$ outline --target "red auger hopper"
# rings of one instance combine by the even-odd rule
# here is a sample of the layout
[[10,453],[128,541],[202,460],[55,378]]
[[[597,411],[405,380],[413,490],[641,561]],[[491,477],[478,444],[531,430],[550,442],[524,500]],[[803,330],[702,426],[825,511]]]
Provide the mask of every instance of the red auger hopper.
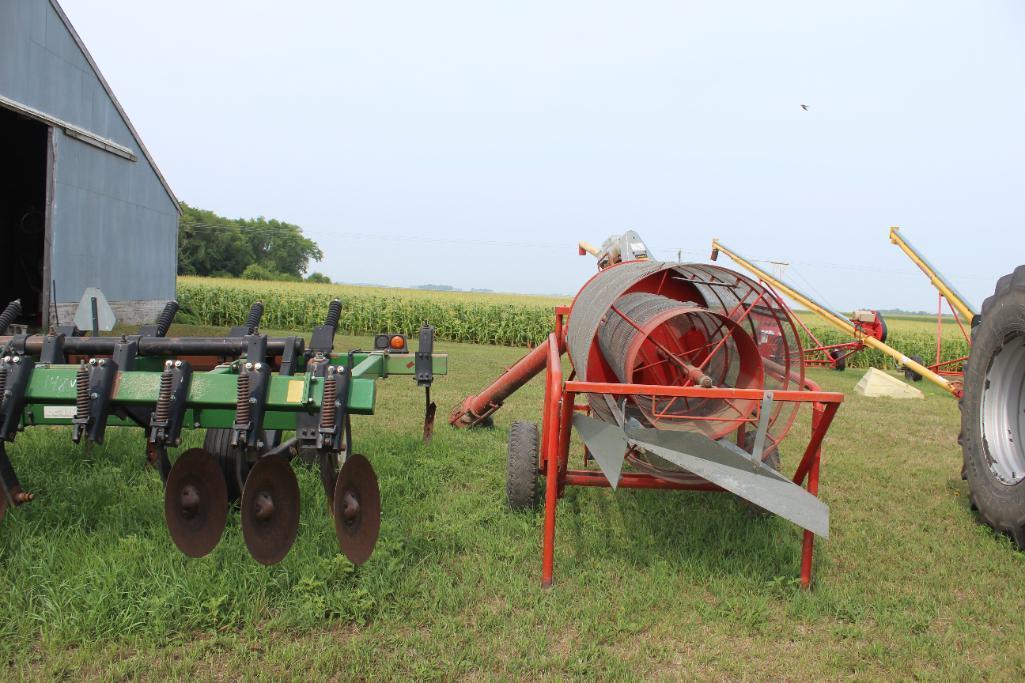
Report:
[[[603,268],[582,287],[570,307],[556,308],[555,328],[547,342],[531,352],[480,394],[467,398],[449,418],[455,426],[471,426],[489,419],[505,398],[542,370],[546,370],[546,395],[540,434],[533,423],[513,423],[510,434],[507,490],[511,507],[530,507],[538,502],[541,476],[545,477],[546,507],[543,559],[543,584],[552,582],[556,503],[567,485],[714,491],[728,491],[805,529],[801,574],[803,586],[810,582],[813,534],[828,535],[828,508],[816,498],[821,441],[843,397],[839,394],[822,392],[805,377],[801,344],[788,309],[772,291],[742,274],[714,265],[666,263],[648,260],[646,248],[635,232],[608,240],[600,250],[581,244],[581,250],[594,254]],[[812,434],[793,478],[780,474],[779,446],[791,428],[803,402],[812,404]],[[572,427],[585,445],[582,469],[570,469],[568,457]],[[560,358],[565,350],[573,369],[565,381]]]

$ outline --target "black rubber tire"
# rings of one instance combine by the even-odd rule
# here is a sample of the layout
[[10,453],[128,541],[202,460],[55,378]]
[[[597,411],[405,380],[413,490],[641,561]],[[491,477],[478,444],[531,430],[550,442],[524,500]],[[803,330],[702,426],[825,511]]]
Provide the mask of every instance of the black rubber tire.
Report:
[[[915,382],[919,382],[923,379],[922,375],[908,368],[904,368],[903,372],[906,380]],[[921,365],[925,365],[924,359],[920,356],[916,355],[911,355],[909,359]]]
[[[224,474],[227,486],[229,503],[240,500],[245,480],[251,465],[247,462],[242,464],[240,475],[230,443],[231,437],[231,429],[213,428],[207,430],[204,439],[204,449],[216,456],[219,464]],[[267,435],[265,431],[263,439],[266,444]]]
[[834,370],[841,372],[845,371],[846,367],[846,357],[838,350],[829,351],[829,356],[834,362]]
[[977,511],[981,520],[995,530],[1009,534],[1020,549],[1025,550],[1025,479],[1013,484],[1002,483],[991,469],[987,443],[982,432],[982,395],[993,358],[1011,336],[1025,335],[1025,264],[998,281],[993,295],[984,301],[978,323],[972,328],[972,345],[969,358],[964,367],[964,392],[959,404],[961,415],[961,429],[959,437],[963,456],[963,471],[968,481],[971,507]]
[[539,430],[535,423],[517,421],[512,423],[509,434],[507,469],[507,504],[511,510],[529,510],[536,509],[540,503],[539,462]]

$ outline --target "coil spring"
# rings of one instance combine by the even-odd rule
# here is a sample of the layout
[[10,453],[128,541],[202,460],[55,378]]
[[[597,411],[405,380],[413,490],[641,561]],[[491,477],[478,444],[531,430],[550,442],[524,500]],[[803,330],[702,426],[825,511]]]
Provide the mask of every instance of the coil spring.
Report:
[[8,304],[0,315],[0,334],[4,333],[12,322],[21,314],[22,309],[20,300],[16,299]]
[[166,303],[156,323],[158,336],[163,337],[165,336],[175,316],[179,309],[179,303],[173,300]]
[[326,377],[324,386],[321,417],[321,428],[328,429],[333,428],[335,424],[337,388],[337,380],[333,374]]
[[79,365],[76,375],[76,418],[87,418],[89,414],[89,370],[84,362]]
[[238,378],[237,388],[236,421],[237,424],[245,424],[250,422],[250,414],[251,416],[249,397],[250,399],[250,379],[248,374],[240,374]]
[[333,329],[337,329],[339,323],[341,310],[341,304],[340,300],[336,298],[330,302],[328,312],[325,321],[325,325]]
[[6,397],[5,398],[6,383],[8,370],[6,362],[0,362],[0,406],[1,408]]
[[155,412],[155,419],[159,422],[165,422],[168,420],[170,411],[170,400],[173,378],[173,371],[169,368],[161,372],[158,399]]
[[259,326],[264,310],[264,304],[260,301],[256,301],[251,307],[249,311],[244,325],[249,329],[250,333],[254,333]]

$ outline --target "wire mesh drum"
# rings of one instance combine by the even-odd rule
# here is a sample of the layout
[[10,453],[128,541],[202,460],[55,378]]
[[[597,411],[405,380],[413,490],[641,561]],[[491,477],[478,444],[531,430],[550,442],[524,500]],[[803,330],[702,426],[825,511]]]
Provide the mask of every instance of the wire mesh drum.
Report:
[[[567,325],[567,350],[578,379],[593,382],[778,390],[800,390],[805,382],[800,339],[784,304],[770,289],[739,273],[713,265],[636,261],[619,264],[598,272],[576,295]],[[659,398],[638,393],[616,399],[605,394],[588,397],[593,416],[608,422],[636,421],[647,427],[698,432],[714,440],[727,438],[744,428],[753,432],[759,406],[754,400]],[[782,441],[796,417],[797,404],[775,403],[768,421],[767,437],[770,447]]]

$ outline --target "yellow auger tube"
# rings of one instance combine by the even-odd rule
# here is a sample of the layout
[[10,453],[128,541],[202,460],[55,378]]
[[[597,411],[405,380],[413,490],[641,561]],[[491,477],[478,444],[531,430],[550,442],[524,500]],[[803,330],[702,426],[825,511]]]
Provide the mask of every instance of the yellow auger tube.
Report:
[[960,393],[960,386],[947,380],[921,364],[909,359],[906,355],[871,336],[864,334],[843,317],[833,312],[774,277],[759,268],[751,262],[720,243],[717,238],[712,241],[712,261],[716,260],[717,252],[723,252],[739,265],[770,285],[774,289],[795,301],[805,306],[833,326],[861,341],[866,345],[882,352],[894,359],[899,366],[908,368],[957,397]]
[[941,273],[935,270],[931,265],[900,233],[900,227],[894,226],[890,228],[889,237],[890,241],[901,249],[920,269],[929,279],[932,284],[951,304],[958,312],[962,319],[970,324],[976,314],[963,298],[944,277]]

